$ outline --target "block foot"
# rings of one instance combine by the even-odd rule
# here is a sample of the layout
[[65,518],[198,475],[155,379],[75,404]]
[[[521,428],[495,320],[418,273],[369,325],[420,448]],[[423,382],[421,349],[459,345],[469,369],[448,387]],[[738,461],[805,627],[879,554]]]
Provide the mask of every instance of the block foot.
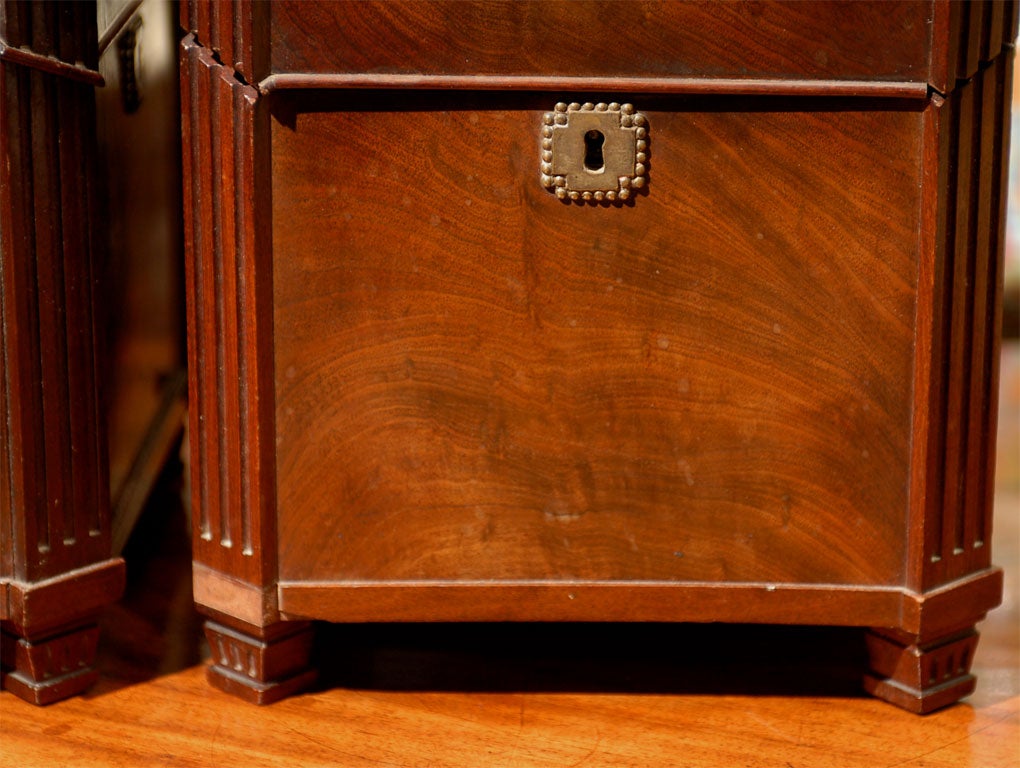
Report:
[[926,714],[953,704],[975,691],[975,677],[969,673],[978,638],[978,632],[971,626],[959,631],[921,643],[917,637],[890,630],[876,629],[869,632],[867,640],[871,669],[864,680],[865,689],[875,696],[914,713]]
[[206,673],[211,684],[224,691],[256,704],[269,704],[307,688],[316,678],[316,671],[309,666],[314,631],[308,622],[285,622],[262,628],[251,626],[243,631],[233,626],[229,627],[214,621],[206,621],[205,631],[212,655],[212,664]]
[[50,704],[80,693],[96,682],[99,673],[94,667],[99,633],[95,622],[43,638],[21,637],[6,629],[2,632],[2,687],[29,702],[39,705]]

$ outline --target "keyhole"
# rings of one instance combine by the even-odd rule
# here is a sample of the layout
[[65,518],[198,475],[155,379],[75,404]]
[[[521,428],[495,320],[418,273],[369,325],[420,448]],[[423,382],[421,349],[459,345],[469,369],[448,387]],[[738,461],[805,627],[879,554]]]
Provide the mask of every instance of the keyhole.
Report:
[[600,131],[593,129],[587,132],[584,137],[585,145],[584,167],[590,172],[600,172],[604,170],[604,162],[603,147],[605,140],[605,135]]

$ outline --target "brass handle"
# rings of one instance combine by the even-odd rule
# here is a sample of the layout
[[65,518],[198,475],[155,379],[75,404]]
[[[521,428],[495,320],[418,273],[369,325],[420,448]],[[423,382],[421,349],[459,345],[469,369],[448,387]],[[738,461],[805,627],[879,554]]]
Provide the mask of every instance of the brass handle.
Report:
[[541,163],[541,183],[560,199],[578,201],[626,200],[647,182],[647,119],[643,114],[635,112],[632,104],[604,103],[560,103],[543,117]]

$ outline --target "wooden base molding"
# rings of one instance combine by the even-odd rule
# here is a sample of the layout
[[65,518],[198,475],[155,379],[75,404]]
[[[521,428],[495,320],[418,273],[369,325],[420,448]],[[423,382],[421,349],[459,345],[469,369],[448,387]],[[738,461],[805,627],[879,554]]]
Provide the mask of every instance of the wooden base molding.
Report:
[[209,681],[216,687],[256,704],[269,704],[306,688],[316,679],[316,671],[309,667],[313,636],[311,625],[303,622],[280,623],[264,628],[251,627],[249,634],[213,621],[206,621],[205,632],[214,661],[208,670]]
[[[1001,603],[1003,573],[999,568],[988,568],[921,595],[898,587],[864,586],[837,589],[829,585],[746,583],[545,581],[488,583],[480,582],[282,582],[278,585],[280,614],[286,619],[343,622],[400,621],[572,621],[603,622],[637,620],[667,622],[803,623],[844,626],[849,615],[858,626],[898,624],[905,632],[930,634],[942,632],[943,628],[974,620]],[[804,621],[804,606],[810,606],[810,622]],[[224,612],[239,617],[236,608]]]
[[125,585],[125,563],[120,557],[110,559],[71,571],[49,579],[34,582],[0,581],[0,619],[16,627],[15,634],[36,633],[78,623],[82,617],[96,613],[103,607],[119,599],[123,593]]

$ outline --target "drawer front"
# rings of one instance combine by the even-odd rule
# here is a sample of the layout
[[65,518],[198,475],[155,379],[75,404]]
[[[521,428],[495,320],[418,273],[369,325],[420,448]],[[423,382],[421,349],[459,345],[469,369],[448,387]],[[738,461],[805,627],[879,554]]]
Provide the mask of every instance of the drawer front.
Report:
[[307,93],[275,94],[272,125],[273,257],[279,571],[282,580],[632,580],[900,584],[904,577],[919,197],[920,111],[861,100],[671,98],[633,99],[650,124],[650,184],[627,204],[582,205],[559,200],[539,183],[541,115],[559,98],[545,94]]

